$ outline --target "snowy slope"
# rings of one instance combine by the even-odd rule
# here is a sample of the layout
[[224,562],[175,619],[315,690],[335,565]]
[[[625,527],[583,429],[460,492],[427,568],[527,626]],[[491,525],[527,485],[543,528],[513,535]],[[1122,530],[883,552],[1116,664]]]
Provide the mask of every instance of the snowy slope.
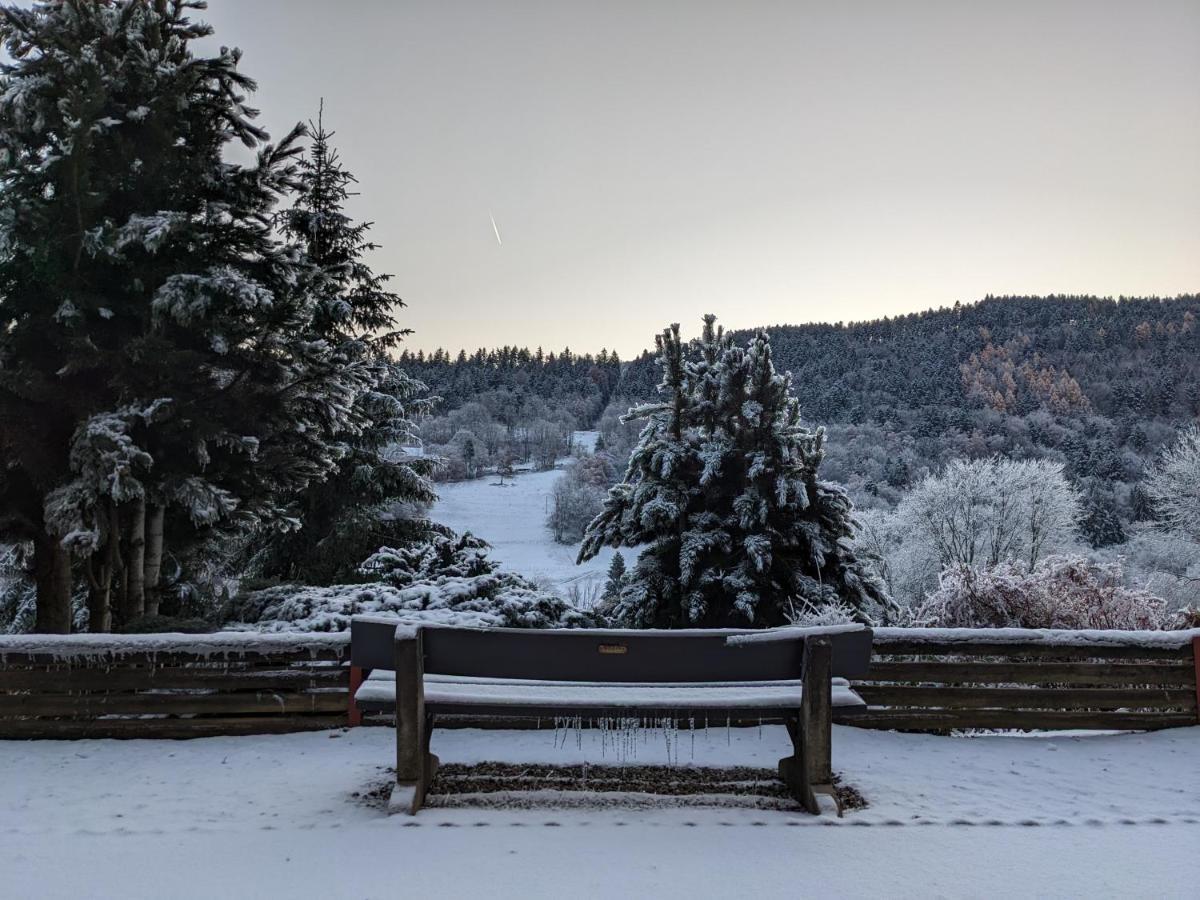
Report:
[[[841,819],[762,809],[631,808],[533,809],[429,808],[416,817],[388,816],[360,795],[387,786],[395,736],[387,727],[278,736],[166,741],[0,742],[0,801],[0,896],[49,898],[269,896],[319,897],[677,897],[744,896],[1195,897],[1194,862],[1200,841],[1200,727],[1148,734],[965,738],[897,734],[836,727],[834,765],[872,804]],[[604,761],[596,733],[441,731],[435,732],[433,749],[447,763]],[[789,748],[782,728],[699,731],[694,755],[685,737],[680,764],[772,766]],[[639,763],[662,764],[667,756],[661,734],[650,732],[639,750]]]
[[[510,484],[500,487],[495,476],[437,486],[439,497],[430,514],[433,520],[459,531],[469,531],[492,544],[491,556],[501,562],[503,567],[536,580],[543,579],[565,591],[573,585],[588,586],[602,583],[613,553],[610,549],[582,566],[574,565],[579,545],[567,546],[555,543],[545,522],[551,508],[553,486],[562,471],[553,470],[542,472],[523,472]],[[631,562],[631,554],[626,552],[626,561]]]

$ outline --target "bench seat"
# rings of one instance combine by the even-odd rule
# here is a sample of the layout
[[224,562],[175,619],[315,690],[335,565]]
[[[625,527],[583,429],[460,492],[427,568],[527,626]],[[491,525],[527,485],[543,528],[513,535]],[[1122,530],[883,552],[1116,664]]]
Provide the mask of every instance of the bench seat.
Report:
[[[609,716],[622,713],[651,716],[701,712],[712,713],[748,712],[764,716],[792,715],[801,704],[802,684],[801,680],[782,681],[683,683],[568,682],[426,675],[424,679],[424,702],[426,711],[432,714],[536,716],[552,717],[558,715]],[[396,679],[392,672],[374,671],[354,694],[357,707],[365,712],[392,712],[395,708]],[[866,702],[850,688],[848,680],[832,678],[832,705],[844,713],[866,708]]]

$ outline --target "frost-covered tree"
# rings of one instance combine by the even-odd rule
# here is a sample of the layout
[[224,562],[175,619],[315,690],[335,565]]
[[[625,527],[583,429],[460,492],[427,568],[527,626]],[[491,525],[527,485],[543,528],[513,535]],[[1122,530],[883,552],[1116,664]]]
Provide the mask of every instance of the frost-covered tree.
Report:
[[390,276],[373,272],[365,257],[378,247],[367,238],[371,223],[353,221],[344,210],[356,180],[341,163],[321,116],[310,126],[311,144],[299,164],[298,190],[294,204],[282,217],[283,228],[304,248],[309,266],[307,288],[315,307],[313,332],[333,349],[337,364],[360,371],[367,378],[348,429],[332,436],[344,446],[344,454],[330,474],[311,483],[295,502],[298,528],[268,531],[264,539],[254,538],[254,569],[263,576],[325,585],[350,579],[363,558],[378,547],[426,539],[438,532],[424,517],[422,509],[436,498],[429,480],[435,460],[394,452],[397,447],[416,443],[415,428],[409,416],[429,411],[423,385],[409,377],[388,355],[408,332],[397,327],[396,313],[404,302],[386,287]]
[[1145,487],[1162,522],[1171,528],[1189,536],[1194,541],[1200,542],[1200,426],[1193,425],[1182,433],[1174,444],[1164,452],[1150,473]]
[[589,480],[596,473],[580,459],[558,478],[553,487],[551,500],[552,504],[546,523],[557,543],[574,544],[580,541],[588,524],[601,510],[605,493],[604,488]]
[[916,542],[935,556],[942,568],[959,565],[985,567],[1008,561],[1022,563],[1031,569],[1047,553],[1068,549],[1076,543],[1081,511],[1080,494],[1067,482],[1062,465],[1041,460],[1017,461],[996,457],[978,460],[952,462],[940,473],[926,477],[904,499],[897,510],[900,530],[906,535],[905,542]]
[[[111,612],[120,625],[156,610],[160,568],[170,540],[180,557],[198,538],[220,527],[295,523],[290,497],[330,470],[346,451],[335,435],[355,432],[367,424],[355,401],[372,382],[364,367],[349,366],[320,335],[303,251],[274,230],[275,205],[295,186],[298,129],[277,145],[268,145],[244,97],[255,84],[238,70],[239,51],[226,49],[204,57],[191,48],[212,30],[188,17],[204,4],[187,0],[68,0],[0,10],[0,33],[11,60],[0,68],[0,426],[0,445],[7,463],[0,484],[0,520],[4,537],[33,543],[38,590],[38,630],[70,629],[70,595],[77,572],[91,588],[92,627],[103,628]],[[249,166],[228,162],[223,151],[235,139],[258,153]]]
[[656,338],[662,377],[659,401],[632,409],[626,419],[645,422],[622,482],[610,490],[604,509],[589,526],[579,557],[581,561],[594,557],[603,546],[644,546],[616,609],[619,620],[638,627],[769,626],[787,623],[801,609],[842,601],[864,618],[885,601],[879,585],[866,573],[849,546],[854,531],[849,500],[841,490],[818,479],[824,435],[803,425],[789,376],[774,371],[768,335],[760,333],[740,348],[715,327],[715,317],[706,316],[702,338],[686,347],[675,324]]

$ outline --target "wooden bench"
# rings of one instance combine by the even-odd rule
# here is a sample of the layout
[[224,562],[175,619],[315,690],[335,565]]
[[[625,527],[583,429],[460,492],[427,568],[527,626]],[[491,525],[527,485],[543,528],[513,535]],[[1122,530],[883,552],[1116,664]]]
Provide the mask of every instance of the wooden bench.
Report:
[[[782,630],[771,633],[718,630],[644,631],[486,629],[399,625],[393,620],[360,616],[352,620],[351,664],[370,678],[354,678],[353,705],[360,712],[396,713],[396,784],[392,806],[414,813],[421,807],[439,761],[429,750],[431,733],[438,716],[526,718],[759,719],[785,722],[795,751],[779,763],[780,775],[794,796],[810,813],[820,813],[815,792],[832,793],[831,726],[833,707],[841,714],[866,708],[864,702],[843,679],[865,676],[870,661],[872,632],[862,626]],[[396,673],[394,679],[380,677],[386,670]]]

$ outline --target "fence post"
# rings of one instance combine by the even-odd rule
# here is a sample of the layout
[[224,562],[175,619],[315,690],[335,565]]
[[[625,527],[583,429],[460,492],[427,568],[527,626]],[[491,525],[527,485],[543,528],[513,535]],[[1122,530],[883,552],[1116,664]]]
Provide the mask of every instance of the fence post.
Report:
[[1196,685],[1197,715],[1198,722],[1200,722],[1200,635],[1192,638],[1193,663]]
[[350,669],[348,703],[348,727],[360,726],[362,722],[362,712],[358,708],[355,701],[355,696],[364,679],[364,671],[362,667],[351,665]]

